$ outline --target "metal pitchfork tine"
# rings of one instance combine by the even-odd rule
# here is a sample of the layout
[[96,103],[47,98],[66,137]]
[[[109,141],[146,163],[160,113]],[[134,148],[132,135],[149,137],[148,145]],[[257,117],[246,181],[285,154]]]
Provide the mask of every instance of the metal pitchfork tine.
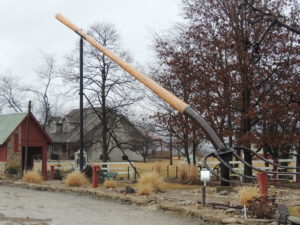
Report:
[[[62,15],[58,13],[55,18],[71,29],[82,38],[93,46],[130,74],[132,76],[142,83],[175,109],[181,113],[186,115],[194,120],[198,124],[199,124],[202,130],[215,148],[215,150],[205,155],[203,159],[205,167],[215,176],[221,180],[221,186],[227,186],[231,183],[240,183],[235,181],[230,180],[229,171],[230,171],[242,177],[249,179],[254,179],[254,176],[247,176],[234,170],[234,168],[229,164],[230,158],[229,156],[234,156],[238,159],[245,165],[257,171],[273,174],[298,174],[300,173],[287,172],[265,171],[258,168],[254,167],[248,163],[235,152],[240,149],[249,152],[266,162],[277,167],[287,169],[296,169],[296,167],[283,166],[270,161],[248,148],[244,147],[239,147],[229,148],[225,145],[212,128],[202,116],[194,110],[186,103],[142,73],[137,70],[132,66],[121,59],[92,38],[92,37],[86,34],[69,20]],[[214,172],[207,163],[208,157],[216,157],[221,163],[221,176]]]

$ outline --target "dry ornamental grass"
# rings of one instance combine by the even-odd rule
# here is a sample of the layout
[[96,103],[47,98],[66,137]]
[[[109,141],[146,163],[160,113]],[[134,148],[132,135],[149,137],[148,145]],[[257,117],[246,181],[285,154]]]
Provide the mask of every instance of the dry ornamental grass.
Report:
[[138,181],[138,185],[137,183],[138,189],[138,193],[142,194],[147,193],[148,193],[148,195],[154,192],[157,192],[162,191],[164,184],[163,178],[157,173],[155,172],[152,172],[148,173],[142,174],[141,178]]
[[248,206],[250,202],[251,201],[256,198],[260,197],[259,190],[260,189],[256,186],[243,186],[238,189],[238,192],[240,200],[240,204],[243,206]]
[[159,173],[157,174],[162,175],[162,164],[160,163],[156,163],[154,166],[154,172]]
[[178,168],[178,172],[180,180],[187,181],[191,183],[194,183],[198,178],[198,171],[196,166],[192,164],[192,165],[185,164],[181,164]]
[[138,192],[136,192],[140,195],[152,195],[150,194],[154,193],[154,189],[152,185],[151,184],[148,184],[144,185],[138,188]]
[[23,179],[24,182],[29,183],[34,183],[41,184],[43,180],[42,176],[36,171],[28,171],[28,172],[24,174]]
[[186,180],[188,177],[188,165],[186,164],[181,164],[180,166],[179,164],[178,170],[178,174],[180,179],[182,180]]
[[85,185],[87,185],[89,182],[87,178],[83,173],[77,172],[73,172],[69,174],[68,175],[65,180],[66,181],[64,181],[67,186],[78,187]]
[[188,168],[188,176],[187,174],[189,182],[193,183],[197,181],[198,179],[198,171],[196,166],[194,165],[189,165]]
[[117,184],[117,182],[113,180],[105,180],[104,184],[103,184],[105,188],[115,188]]

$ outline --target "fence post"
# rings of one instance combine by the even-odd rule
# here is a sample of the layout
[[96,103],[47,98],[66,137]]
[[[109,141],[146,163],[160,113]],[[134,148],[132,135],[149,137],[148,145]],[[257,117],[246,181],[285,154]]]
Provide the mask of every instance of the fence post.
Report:
[[136,182],[136,174],[137,176],[136,172],[136,168],[134,171],[134,179]]
[[[297,173],[300,173],[300,157],[299,152],[295,158],[295,166],[297,167],[296,170]],[[295,179],[296,183],[300,183],[300,174],[296,174],[295,177]]]
[[[278,175],[279,174],[275,173],[272,175],[272,179],[278,179]],[[273,168],[272,171],[277,172],[278,172],[278,167],[274,165],[273,164]],[[278,159],[274,159],[273,161],[275,164],[279,164],[279,163]]]
[[128,165],[127,169],[128,181],[130,178],[130,169]]
[[178,178],[178,167],[176,165],[176,178]]
[[98,186],[99,180],[98,173],[100,170],[100,166],[94,166],[92,167],[93,169],[92,183],[92,187],[95,188],[99,187]]
[[50,175],[50,180],[54,180],[55,177],[54,176],[55,169],[54,165],[51,165],[50,168],[51,168]]
[[169,178],[169,165],[167,165],[167,178]]
[[268,190],[266,189],[268,189],[267,185],[268,181],[268,177],[266,173],[262,172],[258,172],[257,175],[257,180],[259,185],[260,193],[261,197],[266,198],[267,198],[268,194]]

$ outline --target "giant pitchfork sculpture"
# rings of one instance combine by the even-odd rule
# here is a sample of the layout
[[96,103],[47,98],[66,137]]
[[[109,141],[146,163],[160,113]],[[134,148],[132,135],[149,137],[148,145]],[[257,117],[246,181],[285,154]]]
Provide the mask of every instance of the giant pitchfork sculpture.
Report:
[[[249,148],[243,147],[238,147],[228,148],[221,140],[216,133],[202,116],[194,110],[186,103],[155,82],[147,76],[140,72],[132,66],[121,59],[116,55],[104,47],[90,36],[85,33],[70,21],[62,15],[58,13],[56,16],[57,20],[64,24],[97,49],[142,83],[179,112],[188,116],[198,123],[215,149],[204,156],[203,161],[205,166],[212,174],[220,179],[223,187],[235,182],[229,179],[230,171],[246,179],[255,179],[255,176],[248,176],[238,172],[229,164],[229,162],[233,155],[245,165],[257,171],[272,174],[299,174],[294,172],[287,172],[267,171],[254,167],[243,159],[237,152],[237,150],[242,150],[245,152],[249,152],[265,162],[283,169],[296,169],[296,167],[290,167],[277,164],[265,158]],[[213,157],[219,160],[221,164],[221,175],[216,174],[213,169],[209,167],[207,160],[209,157]]]

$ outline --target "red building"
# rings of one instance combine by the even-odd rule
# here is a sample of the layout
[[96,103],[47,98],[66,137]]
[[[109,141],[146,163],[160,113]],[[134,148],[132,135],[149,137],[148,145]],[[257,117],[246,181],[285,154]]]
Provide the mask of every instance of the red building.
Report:
[[[32,114],[22,113],[17,113],[15,114],[0,115],[0,162],[2,165],[2,171],[6,162],[15,162],[20,164],[20,169],[24,170],[25,160],[25,152],[26,146],[28,147],[27,170],[33,169],[33,163],[36,158],[42,160],[42,175],[46,178],[47,166],[47,158],[48,146],[52,141],[51,139]],[[28,142],[27,139],[27,123],[29,128],[28,131]],[[1,167],[0,170],[1,173]]]

